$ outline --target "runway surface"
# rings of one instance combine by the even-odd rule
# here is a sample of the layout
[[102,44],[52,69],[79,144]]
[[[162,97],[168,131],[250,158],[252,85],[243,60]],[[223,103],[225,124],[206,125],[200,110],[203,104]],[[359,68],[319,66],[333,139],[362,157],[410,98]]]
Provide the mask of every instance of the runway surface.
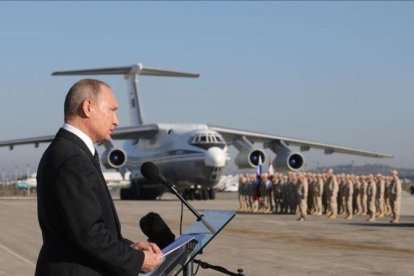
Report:
[[[207,247],[204,253],[197,258],[215,265],[223,266],[232,271],[243,268],[245,275],[414,275],[414,198],[403,192],[401,224],[388,224],[389,218],[382,218],[373,223],[366,222],[367,217],[356,217],[351,221],[347,221],[342,217],[332,220],[325,217],[309,216],[306,222],[297,222],[295,215],[238,214],[230,223]],[[33,275],[38,254],[41,244],[41,234],[37,220],[36,199],[12,199],[0,198],[0,275]],[[158,212],[172,229],[175,234],[179,234],[180,203],[170,195],[166,195],[161,201],[126,201],[114,200],[122,225],[122,232],[125,237],[135,241],[147,239],[138,229],[138,219],[151,211]],[[219,193],[215,201],[191,201],[195,208],[201,212],[205,209],[226,210],[236,210],[238,206],[237,195],[233,193]],[[183,229],[194,220],[193,215],[185,209]],[[225,275],[220,273],[200,268],[197,275]]]

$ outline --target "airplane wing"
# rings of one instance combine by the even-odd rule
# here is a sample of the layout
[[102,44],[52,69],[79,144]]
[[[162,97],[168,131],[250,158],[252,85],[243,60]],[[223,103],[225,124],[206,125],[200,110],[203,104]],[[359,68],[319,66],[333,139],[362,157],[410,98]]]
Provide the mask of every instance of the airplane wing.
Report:
[[210,128],[220,133],[227,142],[230,143],[235,140],[243,137],[247,138],[251,142],[260,142],[265,143],[274,141],[278,142],[282,142],[287,145],[297,146],[300,147],[301,151],[306,151],[312,148],[317,149],[324,150],[325,154],[339,153],[362,156],[366,157],[383,158],[391,158],[394,156],[386,154],[361,150],[352,148],[320,143],[316,142],[287,137],[271,135],[248,131],[241,130],[209,125],[209,129]]
[[[131,127],[121,127],[114,130],[112,134],[112,139],[133,139],[137,140],[141,138],[150,138],[154,136],[158,133],[159,129],[158,124],[148,124],[146,125],[137,126]],[[36,148],[41,143],[49,143],[54,139],[55,135],[50,135],[46,136],[36,137],[17,139],[11,140],[0,141],[0,147],[8,146],[12,150],[14,146],[21,145],[34,144]]]
[[10,140],[0,141],[0,147],[8,146],[10,149],[11,150],[17,145],[34,144],[36,148],[41,143],[46,143],[50,142],[54,139],[55,135],[49,135],[47,136],[35,137],[29,138],[25,138]]
[[159,130],[159,128],[157,124],[148,124],[144,125],[129,127],[124,127],[116,128],[111,135],[113,139],[117,140],[118,139],[135,139],[137,140],[141,138],[151,138],[157,134],[158,134]]

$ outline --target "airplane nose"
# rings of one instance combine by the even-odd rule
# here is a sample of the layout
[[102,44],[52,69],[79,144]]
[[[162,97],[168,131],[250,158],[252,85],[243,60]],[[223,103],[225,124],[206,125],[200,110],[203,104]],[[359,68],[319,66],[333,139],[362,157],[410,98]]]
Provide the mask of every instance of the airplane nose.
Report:
[[224,167],[225,165],[226,160],[226,156],[225,152],[221,149],[217,147],[212,147],[208,149],[205,155],[204,161],[206,166],[213,167]]

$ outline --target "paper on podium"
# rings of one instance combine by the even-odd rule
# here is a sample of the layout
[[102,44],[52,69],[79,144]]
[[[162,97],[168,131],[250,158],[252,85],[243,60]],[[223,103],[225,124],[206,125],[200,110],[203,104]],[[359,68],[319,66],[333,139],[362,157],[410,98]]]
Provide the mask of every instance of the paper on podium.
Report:
[[179,248],[180,248],[195,238],[188,235],[183,235],[170,244],[163,249],[162,250],[162,255],[160,258],[164,257],[173,252]]
[[178,275],[183,269],[196,255],[201,253],[208,243],[233,219],[235,215],[235,211],[204,210],[203,217],[217,231],[213,233],[200,221],[196,221],[191,224],[178,239],[163,249],[162,253],[165,257],[165,261],[156,269],[144,275],[148,276],[153,276]]

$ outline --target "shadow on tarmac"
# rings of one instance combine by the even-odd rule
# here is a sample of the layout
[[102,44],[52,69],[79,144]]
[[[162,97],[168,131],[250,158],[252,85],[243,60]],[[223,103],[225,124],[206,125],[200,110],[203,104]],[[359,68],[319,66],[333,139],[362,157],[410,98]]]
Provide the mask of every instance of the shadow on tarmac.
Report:
[[402,216],[401,219],[402,222],[398,223],[390,223],[389,220],[385,221],[371,222],[353,223],[349,223],[350,225],[359,226],[379,227],[390,228],[414,228],[414,216]]

